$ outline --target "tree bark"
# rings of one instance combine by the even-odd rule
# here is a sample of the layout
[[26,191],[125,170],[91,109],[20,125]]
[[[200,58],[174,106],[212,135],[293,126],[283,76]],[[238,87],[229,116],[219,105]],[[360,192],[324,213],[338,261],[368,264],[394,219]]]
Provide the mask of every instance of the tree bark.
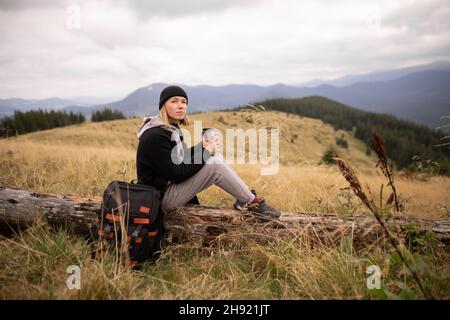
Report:
[[[386,239],[382,230],[374,217],[365,215],[345,216],[325,213],[297,212],[293,213],[283,212],[282,216],[277,221],[264,221],[247,212],[242,212],[229,208],[222,208],[203,206],[187,205],[176,210],[166,213],[165,224],[167,231],[166,241],[175,243],[187,240],[199,240],[205,242],[211,242],[219,240],[232,241],[241,237],[250,238],[260,241],[269,241],[273,238],[282,235],[287,235],[293,237],[304,236],[313,243],[319,243],[327,245],[336,243],[344,237],[349,237],[357,247],[363,247],[375,243],[385,243]],[[0,228],[5,233],[9,229],[28,227],[37,221],[42,220],[53,226],[65,226],[77,234],[88,234],[100,210],[101,197],[84,198],[72,196],[59,196],[8,187],[0,187]],[[427,233],[432,234],[440,245],[450,248],[450,221],[437,221],[418,218],[412,215],[402,214],[397,214],[385,221],[386,225],[399,241],[407,242],[414,237],[419,237]]]

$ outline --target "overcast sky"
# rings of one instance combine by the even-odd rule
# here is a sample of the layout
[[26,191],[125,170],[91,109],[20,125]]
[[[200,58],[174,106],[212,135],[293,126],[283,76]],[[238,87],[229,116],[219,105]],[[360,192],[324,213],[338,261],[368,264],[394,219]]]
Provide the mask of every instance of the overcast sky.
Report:
[[397,0],[375,1],[347,0],[343,1],[257,0],[156,0],[120,1],[0,0],[0,98],[18,97],[31,98],[92,96],[96,97],[121,98],[135,89],[157,82],[180,83],[191,85],[257,84],[268,85],[276,83],[297,84],[314,79],[330,79],[345,75],[394,68],[450,59],[450,0],[421,0],[415,1]]

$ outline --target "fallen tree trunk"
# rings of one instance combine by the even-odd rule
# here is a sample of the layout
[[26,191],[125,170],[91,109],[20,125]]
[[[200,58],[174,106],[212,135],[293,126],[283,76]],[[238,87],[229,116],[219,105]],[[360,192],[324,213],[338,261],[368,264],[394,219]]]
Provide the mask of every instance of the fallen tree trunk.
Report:
[[[373,217],[364,215],[346,216],[339,216],[335,214],[311,213],[296,212],[296,213],[283,212],[282,216],[277,221],[262,221],[247,213],[227,208],[188,205],[166,214],[165,223],[168,242],[177,242],[198,239],[209,242],[219,239],[234,239],[244,236],[263,241],[279,235],[290,234],[294,236],[304,235],[313,242],[318,241],[324,244],[335,243],[344,237],[351,237],[355,245],[359,247],[386,241],[383,231]],[[69,196],[59,196],[7,187],[0,187],[0,225],[4,231],[10,228],[30,226],[38,220],[43,220],[54,226],[63,226],[67,227],[77,234],[88,234],[100,210],[101,198],[97,197],[85,198]],[[402,242],[429,232],[442,245],[450,248],[450,221],[438,221],[419,219],[413,216],[404,214],[399,214],[385,222],[391,232]]]

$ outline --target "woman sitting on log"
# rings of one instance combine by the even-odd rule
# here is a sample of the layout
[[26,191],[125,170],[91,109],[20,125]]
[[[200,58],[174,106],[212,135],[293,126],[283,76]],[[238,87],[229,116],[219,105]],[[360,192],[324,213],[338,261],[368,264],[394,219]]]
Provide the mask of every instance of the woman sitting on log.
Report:
[[156,187],[163,191],[162,209],[166,211],[188,203],[193,204],[199,204],[196,194],[214,184],[233,196],[236,200],[234,207],[239,210],[247,210],[260,217],[272,219],[280,217],[280,211],[270,206],[261,198],[257,196],[255,191],[248,188],[245,183],[225,161],[222,157],[216,156],[216,152],[221,147],[218,138],[207,142],[204,137],[201,143],[189,149],[183,139],[179,125],[188,126],[192,123],[187,116],[188,97],[185,91],[177,86],[168,86],[161,91],[159,103],[159,115],[146,119],[139,129],[137,134],[139,141],[137,152],[137,174],[139,182]]

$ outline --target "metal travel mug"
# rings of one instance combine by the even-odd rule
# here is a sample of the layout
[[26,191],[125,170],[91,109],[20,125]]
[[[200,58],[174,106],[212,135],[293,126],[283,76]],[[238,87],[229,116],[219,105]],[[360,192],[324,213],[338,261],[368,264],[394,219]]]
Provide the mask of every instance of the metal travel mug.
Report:
[[215,128],[204,128],[203,131],[203,136],[206,142],[207,141],[214,141],[218,136],[218,130]]

